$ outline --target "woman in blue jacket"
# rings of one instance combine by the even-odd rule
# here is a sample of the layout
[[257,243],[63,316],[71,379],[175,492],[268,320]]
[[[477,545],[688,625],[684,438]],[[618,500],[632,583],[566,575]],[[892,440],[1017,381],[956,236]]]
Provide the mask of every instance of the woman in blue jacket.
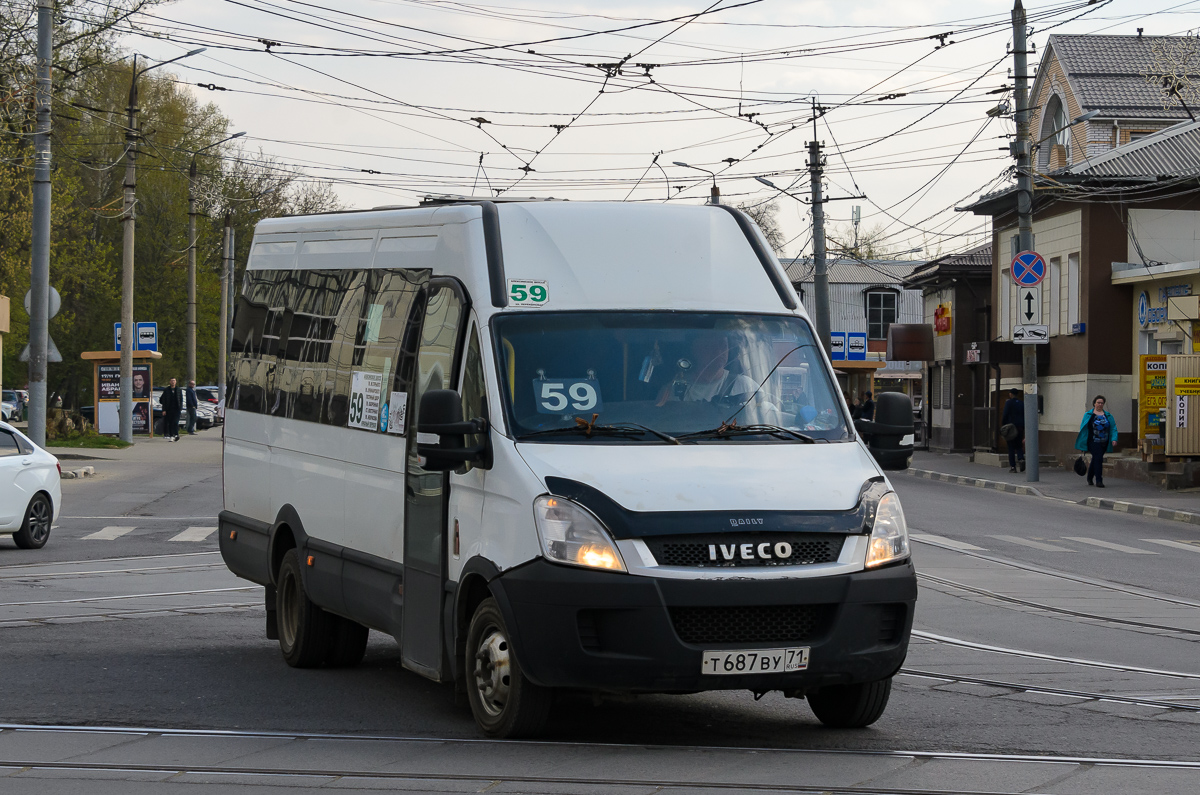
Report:
[[1087,471],[1087,483],[1098,487],[1103,488],[1103,458],[1105,453],[1111,451],[1117,439],[1117,427],[1111,414],[1105,410],[1106,400],[1104,396],[1098,394],[1093,401],[1093,409],[1086,412],[1082,418],[1075,448],[1091,454],[1092,458]]

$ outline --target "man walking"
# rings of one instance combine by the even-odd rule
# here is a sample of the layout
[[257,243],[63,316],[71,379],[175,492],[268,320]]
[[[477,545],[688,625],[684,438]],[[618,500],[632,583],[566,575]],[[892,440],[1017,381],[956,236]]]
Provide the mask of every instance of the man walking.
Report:
[[187,435],[194,435],[196,425],[198,401],[195,389],[196,389],[195,380],[190,380],[185,391],[185,401],[187,416],[186,429]]
[[1001,433],[1004,434],[1004,426],[1011,425],[1016,429],[1010,440],[1008,433],[1004,436],[1008,449],[1009,471],[1015,473],[1019,464],[1020,471],[1024,472],[1026,468],[1025,459],[1025,423],[1024,406],[1020,390],[1013,388],[1010,392],[1010,397],[1004,405],[1001,423]]
[[168,386],[163,392],[160,399],[163,415],[163,436],[170,441],[178,441],[179,437],[178,429],[182,405],[181,395],[175,378],[171,378]]

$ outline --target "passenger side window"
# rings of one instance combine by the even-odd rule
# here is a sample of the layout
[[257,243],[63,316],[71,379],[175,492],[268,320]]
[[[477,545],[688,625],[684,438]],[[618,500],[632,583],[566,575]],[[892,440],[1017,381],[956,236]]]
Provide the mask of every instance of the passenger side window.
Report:
[[[473,325],[464,359],[461,393],[464,420],[479,418],[488,419],[485,381],[478,327]],[[471,447],[483,444],[485,440],[485,434],[467,435],[466,446]],[[473,466],[468,464],[463,471],[469,471]]]
[[276,285],[287,272],[263,271],[247,271],[244,278],[243,291],[236,306],[231,351],[229,381],[230,408],[262,414],[266,408],[269,377],[274,365],[274,340],[268,342],[266,333]]
[[11,432],[0,430],[0,457],[15,456],[21,453],[17,440]]

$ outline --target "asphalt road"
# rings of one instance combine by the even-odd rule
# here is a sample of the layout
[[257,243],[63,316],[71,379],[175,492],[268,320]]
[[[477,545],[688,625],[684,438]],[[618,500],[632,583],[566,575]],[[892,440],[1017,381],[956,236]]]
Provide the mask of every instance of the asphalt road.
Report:
[[[1200,586],[1194,573],[1200,560],[1200,532],[1192,526],[901,476],[893,479],[906,507],[922,587],[907,670],[921,673],[897,676],[888,712],[874,727],[853,732],[822,728],[802,701],[732,692],[595,702],[590,696],[564,696],[557,705],[547,737],[575,743],[983,753],[1187,760],[1200,760]],[[395,641],[373,632],[364,664],[350,670],[293,670],[283,663],[275,643],[264,638],[261,590],[231,576],[221,564],[213,531],[221,502],[219,430],[174,443],[140,443],[123,460],[95,462],[97,478],[64,482],[64,512],[46,549],[29,553],[0,539],[0,668],[9,674],[0,702],[0,720],[7,723],[299,732],[468,739],[480,737],[465,704],[455,703],[451,690],[402,669]]]

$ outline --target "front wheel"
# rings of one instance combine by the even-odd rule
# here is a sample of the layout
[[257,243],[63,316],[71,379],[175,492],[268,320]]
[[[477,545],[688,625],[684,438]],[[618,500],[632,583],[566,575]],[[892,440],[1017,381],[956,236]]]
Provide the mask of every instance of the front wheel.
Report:
[[506,624],[495,600],[489,597],[479,605],[471,621],[467,638],[464,671],[467,680],[468,699],[476,722],[488,737],[513,738],[534,736],[540,732],[548,718],[552,697],[551,690],[535,685],[524,676],[516,659]]
[[819,720],[827,726],[835,728],[861,728],[871,725],[881,717],[888,703],[893,678],[889,677],[879,681],[847,685],[838,685],[821,688],[806,695],[811,708]]
[[53,511],[49,500],[45,494],[39,493],[33,497],[28,506],[21,527],[13,536],[15,542],[18,547],[24,549],[41,549],[47,542],[51,532]]

